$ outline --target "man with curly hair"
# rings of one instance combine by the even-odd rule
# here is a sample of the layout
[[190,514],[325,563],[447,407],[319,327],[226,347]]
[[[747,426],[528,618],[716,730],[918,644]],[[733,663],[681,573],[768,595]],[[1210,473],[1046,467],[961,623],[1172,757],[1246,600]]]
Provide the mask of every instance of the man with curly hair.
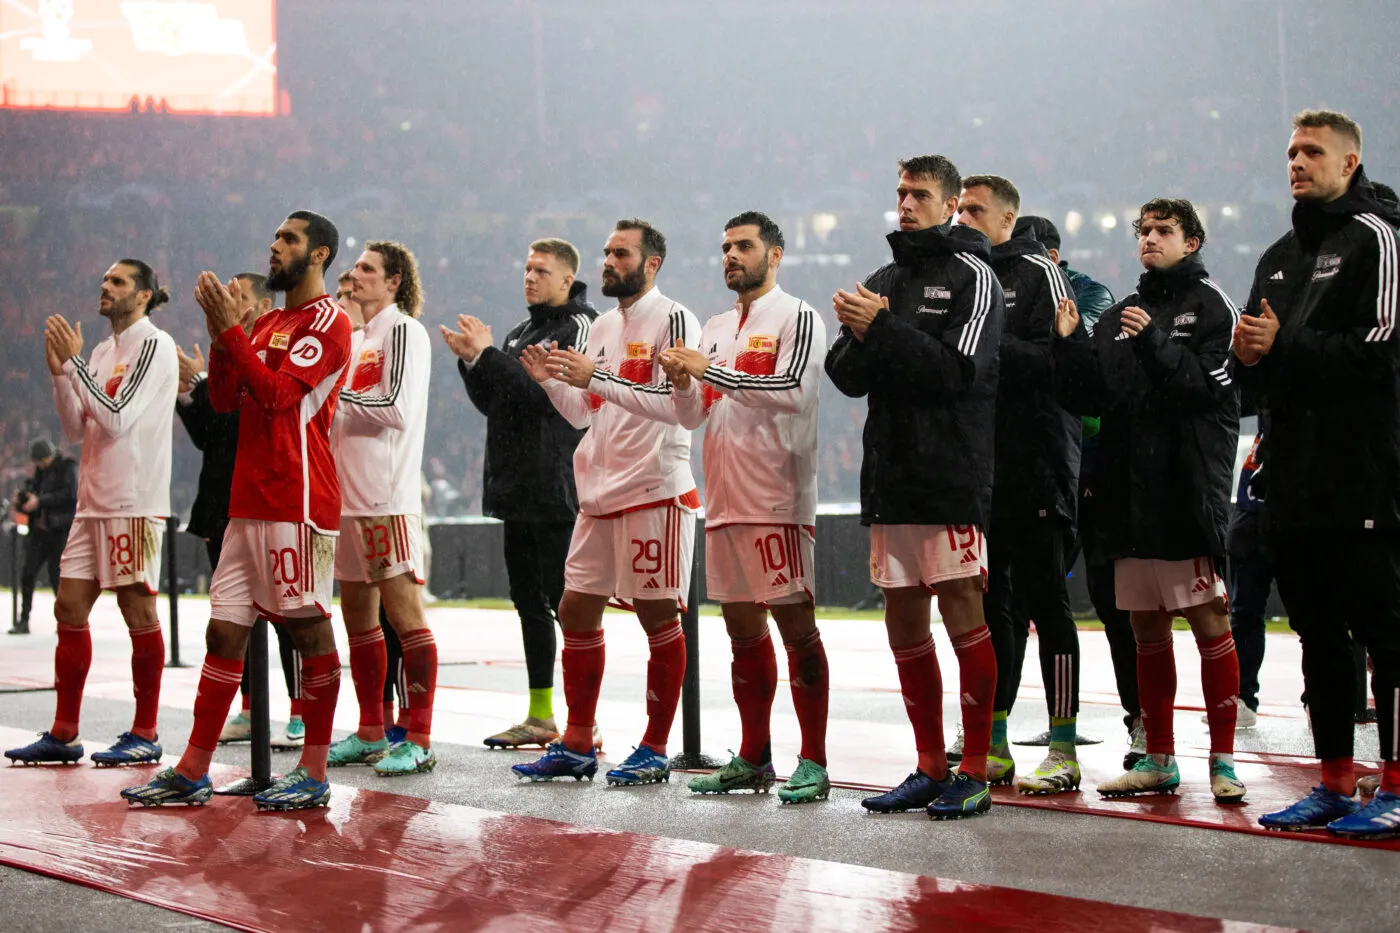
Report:
[[1210,279],[1199,254],[1206,234],[1194,206],[1187,200],[1158,198],[1143,205],[1133,226],[1143,272],[1136,292],[1105,311],[1090,337],[1080,326],[1076,304],[1066,296],[1060,303],[1052,346],[1061,399],[1073,412],[1101,416],[1098,501],[1107,556],[1113,557],[1117,605],[1129,611],[1137,645],[1137,670],[1148,754],[1122,775],[1097,786],[1103,796],[1172,793],[1181,784],[1173,744],[1173,706],[1176,689],[1173,619],[1184,615],[1197,641],[1209,728],[1211,789],[1217,803],[1242,803],[1246,789],[1234,773],[1233,748],[1240,670],[1226,609],[1226,589],[1218,568],[1225,554],[1226,521],[1238,434],[1239,403],[1233,373],[1232,336],[1238,314],[1232,302]]
[[[432,770],[437,761],[429,737],[437,671],[437,646],[425,618],[421,589],[426,577],[420,481],[426,425],[430,368],[430,338],[421,323],[422,293],[415,255],[400,243],[371,240],[353,267],[351,296],[366,322],[356,341],[332,437],[343,498],[335,567],[349,643],[351,670],[360,711],[359,730],[331,746],[327,763],[332,766],[368,763],[381,775],[401,775]],[[388,666],[387,641],[379,623],[380,601],[402,647],[404,690],[409,699],[409,726],[404,740],[390,747],[385,735],[383,694]]]

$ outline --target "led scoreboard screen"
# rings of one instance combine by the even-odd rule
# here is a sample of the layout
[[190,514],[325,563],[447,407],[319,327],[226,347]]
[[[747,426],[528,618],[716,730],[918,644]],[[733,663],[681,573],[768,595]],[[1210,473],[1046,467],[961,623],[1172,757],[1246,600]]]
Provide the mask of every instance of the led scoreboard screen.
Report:
[[209,3],[192,0],[0,0],[0,108],[125,111],[135,105],[182,113],[270,115],[278,112],[274,0],[223,0]]

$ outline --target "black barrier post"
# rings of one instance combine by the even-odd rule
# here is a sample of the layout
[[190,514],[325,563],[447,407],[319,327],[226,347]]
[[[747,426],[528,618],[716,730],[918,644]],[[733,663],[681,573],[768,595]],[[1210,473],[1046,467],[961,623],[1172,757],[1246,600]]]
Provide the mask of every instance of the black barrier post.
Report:
[[[11,534],[10,576],[12,595],[12,628],[16,628],[19,619],[20,593],[20,586],[18,566],[19,534],[19,525],[12,525]],[[53,582],[56,590],[56,581]]]
[[270,711],[268,676],[268,622],[260,617],[252,628],[245,661],[249,678],[251,727],[251,777],[239,780],[215,790],[215,794],[233,796],[252,796],[272,785]]
[[685,612],[682,616],[682,627],[687,653],[687,665],[683,680],[681,699],[682,707],[683,748],[682,754],[672,757],[671,766],[677,769],[717,769],[724,763],[701,752],[700,691],[700,658],[698,625],[699,587],[698,575],[693,565]]
[[169,603],[170,629],[170,658],[167,666],[173,668],[184,667],[180,660],[179,639],[179,574],[177,557],[178,553],[176,538],[179,527],[179,517],[172,516],[168,519],[165,538],[166,544],[167,586]]

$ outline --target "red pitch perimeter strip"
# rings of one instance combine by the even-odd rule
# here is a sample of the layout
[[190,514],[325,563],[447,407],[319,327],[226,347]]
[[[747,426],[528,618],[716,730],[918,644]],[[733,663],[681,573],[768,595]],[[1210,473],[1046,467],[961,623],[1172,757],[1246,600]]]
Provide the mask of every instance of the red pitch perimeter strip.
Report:
[[484,931],[623,930],[870,931],[1073,929],[1077,931],[1261,931],[1273,928],[780,855],[758,853],[682,840],[602,830],[337,785],[331,808],[292,814],[258,813],[246,799],[217,798],[206,808],[129,809],[117,791],[151,771],[80,767],[7,769],[0,805],[0,862],[242,929],[264,931],[458,929]]

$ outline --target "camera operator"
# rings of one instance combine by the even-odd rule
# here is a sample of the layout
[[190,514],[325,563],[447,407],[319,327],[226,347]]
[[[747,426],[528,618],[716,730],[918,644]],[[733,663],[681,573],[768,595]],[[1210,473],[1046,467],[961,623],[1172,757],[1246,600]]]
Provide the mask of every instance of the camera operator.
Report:
[[15,510],[28,516],[28,531],[21,580],[21,611],[8,634],[28,634],[33,595],[39,569],[46,564],[48,568],[50,585],[56,589],[59,576],[59,560],[65,546],[76,510],[78,477],[77,462],[58,451],[47,438],[39,438],[32,444],[30,454],[35,466],[34,475],[15,496]]

